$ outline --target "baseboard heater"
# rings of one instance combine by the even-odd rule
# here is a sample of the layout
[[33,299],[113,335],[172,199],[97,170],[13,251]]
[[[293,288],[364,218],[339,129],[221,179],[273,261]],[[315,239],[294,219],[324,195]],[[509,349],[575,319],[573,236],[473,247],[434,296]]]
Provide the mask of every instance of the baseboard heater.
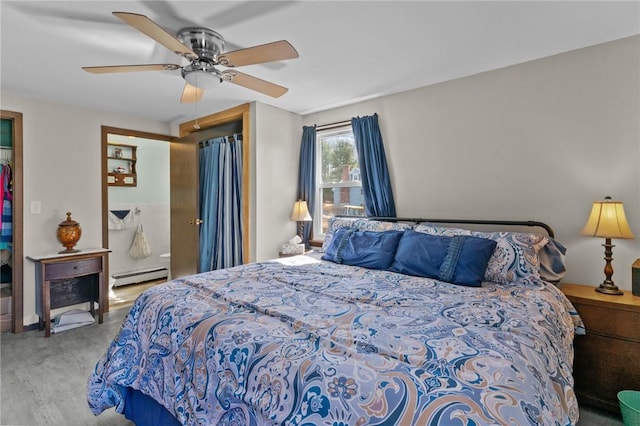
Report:
[[114,287],[130,284],[139,283],[152,280],[167,278],[168,276],[168,270],[164,267],[158,267],[156,268],[152,268],[141,270],[121,273],[113,274],[111,278],[115,279]]

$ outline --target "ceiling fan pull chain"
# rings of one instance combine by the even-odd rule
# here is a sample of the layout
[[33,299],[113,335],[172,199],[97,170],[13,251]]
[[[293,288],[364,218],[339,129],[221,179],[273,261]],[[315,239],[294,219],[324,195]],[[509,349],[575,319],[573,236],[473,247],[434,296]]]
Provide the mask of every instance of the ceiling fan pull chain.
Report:
[[[196,116],[195,123],[193,126],[194,129],[198,130],[200,129],[200,125],[198,123],[198,98],[196,95],[195,104],[195,114]],[[198,87],[198,83],[197,81],[198,77],[196,72],[195,79],[196,87]]]

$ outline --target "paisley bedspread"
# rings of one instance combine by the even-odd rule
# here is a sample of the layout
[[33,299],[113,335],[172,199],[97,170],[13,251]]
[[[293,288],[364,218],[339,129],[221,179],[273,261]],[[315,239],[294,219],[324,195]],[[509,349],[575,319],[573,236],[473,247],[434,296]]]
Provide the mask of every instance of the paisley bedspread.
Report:
[[191,276],[153,287],[142,294],[131,308],[119,332],[89,378],[87,396],[91,410],[95,415],[112,406],[122,413],[126,387],[136,389],[158,401],[184,425],[568,425],[577,422],[578,408],[573,389],[572,371],[574,323],[569,302],[556,287],[538,280],[507,284],[483,283],[482,288],[467,287],[390,272],[340,265],[320,260],[317,253],[252,264]]

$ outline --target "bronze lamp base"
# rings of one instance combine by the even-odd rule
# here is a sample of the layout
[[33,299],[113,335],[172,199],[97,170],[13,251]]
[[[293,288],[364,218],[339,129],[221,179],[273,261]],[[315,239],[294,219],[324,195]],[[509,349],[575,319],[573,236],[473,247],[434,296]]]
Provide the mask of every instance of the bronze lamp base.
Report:
[[598,286],[600,287],[595,288],[595,291],[606,294],[613,295],[621,295],[625,294],[615,285],[616,284],[603,282],[603,283]]
[[601,285],[594,290],[604,294],[613,295],[623,295],[624,293],[616,286],[611,278],[613,274],[613,268],[611,263],[613,259],[612,256],[612,249],[614,246],[611,242],[611,238],[605,238],[605,244],[602,245],[605,247],[605,269],[604,267],[605,278],[604,282],[600,284]]

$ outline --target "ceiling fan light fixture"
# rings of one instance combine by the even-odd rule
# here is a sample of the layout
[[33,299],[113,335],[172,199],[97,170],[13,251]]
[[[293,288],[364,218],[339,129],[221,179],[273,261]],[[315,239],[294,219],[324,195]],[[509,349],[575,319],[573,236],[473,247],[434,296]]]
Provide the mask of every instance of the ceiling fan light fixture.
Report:
[[195,70],[184,74],[184,78],[188,84],[201,89],[210,89],[215,87],[222,82],[222,79],[216,75],[206,71],[199,70]]
[[210,89],[215,87],[222,82],[222,77],[220,72],[211,64],[205,61],[193,61],[192,63],[182,68],[182,75],[186,82],[192,86],[202,89]]

